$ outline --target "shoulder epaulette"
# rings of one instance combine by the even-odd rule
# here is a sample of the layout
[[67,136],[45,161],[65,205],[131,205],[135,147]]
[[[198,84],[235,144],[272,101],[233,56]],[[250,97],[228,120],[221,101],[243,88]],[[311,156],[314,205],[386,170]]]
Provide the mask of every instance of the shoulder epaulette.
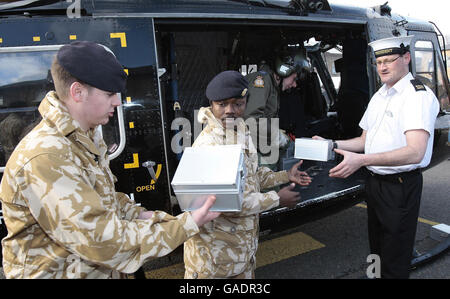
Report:
[[424,84],[419,80],[418,79],[414,79],[410,81],[413,86],[414,87],[416,91],[426,91]]

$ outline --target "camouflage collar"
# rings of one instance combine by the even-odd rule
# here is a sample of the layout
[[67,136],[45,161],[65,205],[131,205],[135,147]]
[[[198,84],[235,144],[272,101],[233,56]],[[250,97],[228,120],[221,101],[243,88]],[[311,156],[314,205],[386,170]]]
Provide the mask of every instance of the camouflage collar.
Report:
[[82,129],[81,128],[77,121],[76,121],[71,117],[67,108],[65,104],[61,101],[59,99],[55,91],[49,91],[45,97],[42,101],[39,107],[39,111],[43,118],[50,126],[56,128],[64,137],[70,134],[78,128]]
[[227,130],[223,127],[222,122],[215,117],[211,110],[211,107],[201,107],[197,117],[199,122],[203,124],[207,124],[211,128],[215,135],[223,137],[225,144],[241,144],[246,151],[257,152],[251,140],[250,131],[243,119],[241,118],[236,121],[237,130]]
[[[201,107],[198,114],[198,121],[201,123],[207,124],[212,127],[212,128],[221,130],[223,133],[223,135],[225,135],[227,130],[223,127],[222,122],[215,117],[211,109],[211,107]],[[242,132],[246,132],[247,130],[246,125],[242,118],[238,119],[236,119],[237,131]]]

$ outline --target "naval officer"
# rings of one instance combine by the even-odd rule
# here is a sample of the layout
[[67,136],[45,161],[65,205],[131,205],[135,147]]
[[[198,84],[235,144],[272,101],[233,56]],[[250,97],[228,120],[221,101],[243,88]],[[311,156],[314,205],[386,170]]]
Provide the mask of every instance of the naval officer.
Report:
[[368,44],[374,49],[377,71],[383,85],[373,96],[359,124],[363,131],[361,136],[350,140],[340,140],[336,142],[337,147],[335,151],[344,157],[343,161],[329,172],[331,177],[346,178],[364,165],[371,173],[366,183],[369,239],[371,253],[379,255],[381,264],[381,278],[408,278],[414,245],[423,181],[421,169],[429,165],[432,153],[434,134],[434,125],[439,109],[439,103],[431,90],[413,77],[409,70],[409,64],[411,60],[410,47],[412,36],[404,36],[378,40]]

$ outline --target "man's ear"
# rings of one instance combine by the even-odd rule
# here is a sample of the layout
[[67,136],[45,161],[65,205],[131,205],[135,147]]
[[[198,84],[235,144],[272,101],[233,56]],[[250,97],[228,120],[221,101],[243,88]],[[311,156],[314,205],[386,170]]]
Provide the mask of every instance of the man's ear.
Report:
[[84,101],[84,100],[87,95],[87,89],[84,85],[79,82],[76,81],[72,83],[69,89],[69,94],[72,99],[76,102],[80,102]]
[[280,83],[282,79],[279,75],[274,72],[273,75],[274,78],[277,84],[279,84]]
[[405,58],[408,65],[411,61],[411,54],[410,52],[406,52],[404,55]]

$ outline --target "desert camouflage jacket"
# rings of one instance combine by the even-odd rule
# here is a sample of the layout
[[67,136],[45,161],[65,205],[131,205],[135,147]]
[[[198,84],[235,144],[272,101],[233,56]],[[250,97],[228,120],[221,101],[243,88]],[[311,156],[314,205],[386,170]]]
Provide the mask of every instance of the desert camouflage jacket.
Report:
[[200,228],[200,233],[189,239],[184,245],[185,278],[224,278],[238,275],[250,267],[254,266],[256,250],[257,250],[259,226],[259,213],[279,206],[279,197],[275,191],[270,191],[266,193],[260,193],[261,189],[270,188],[289,181],[287,171],[273,172],[266,167],[258,167],[257,153],[243,119],[237,120],[237,130],[225,130],[222,125],[214,116],[209,108],[201,108],[198,115],[198,120],[202,123],[208,123],[192,146],[207,146],[231,144],[242,144],[245,151],[246,180],[242,208],[242,212],[231,212],[223,213],[217,218]]
[[0,187],[0,197],[2,201],[4,218],[9,234],[2,240],[4,272],[7,278],[103,278],[118,277],[120,273],[134,273],[148,258],[164,256],[176,248],[192,235],[198,233],[198,229],[189,212],[174,217],[163,212],[155,212],[151,218],[144,220],[137,219],[138,215],[145,210],[134,203],[124,193],[115,192],[114,185],[115,178],[110,170],[105,144],[97,130],[83,131],[77,122],[71,118],[65,105],[59,100],[54,92],[50,92],[38,107],[43,119],[18,145],[7,164]]

